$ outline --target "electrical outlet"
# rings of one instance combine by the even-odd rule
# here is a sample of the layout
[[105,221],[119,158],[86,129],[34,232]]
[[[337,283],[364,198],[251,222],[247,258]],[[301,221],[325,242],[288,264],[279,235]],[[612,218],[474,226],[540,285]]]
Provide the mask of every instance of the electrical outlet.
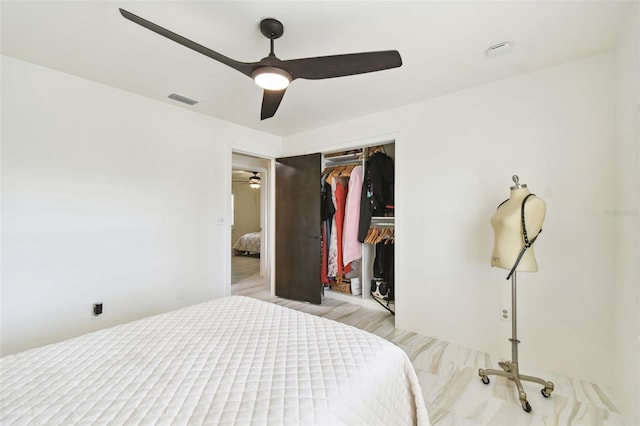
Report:
[[510,308],[502,307],[500,311],[500,319],[504,321],[509,322],[511,321],[511,310]]
[[102,315],[103,311],[103,303],[99,302],[94,304],[93,305],[93,309],[92,311],[94,316],[97,316],[95,317]]

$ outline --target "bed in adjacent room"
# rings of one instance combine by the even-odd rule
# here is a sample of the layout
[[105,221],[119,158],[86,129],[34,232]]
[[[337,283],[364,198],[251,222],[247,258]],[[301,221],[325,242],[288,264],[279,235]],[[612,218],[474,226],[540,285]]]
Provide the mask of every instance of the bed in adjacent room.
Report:
[[84,335],[57,343],[0,358],[0,424],[76,424],[80,423],[145,424],[377,424],[411,425],[428,423],[427,413],[414,369],[406,354],[390,342],[357,328],[247,297],[234,296],[207,302]]
[[261,232],[253,232],[242,235],[233,246],[234,252],[236,254],[260,254],[261,236]]

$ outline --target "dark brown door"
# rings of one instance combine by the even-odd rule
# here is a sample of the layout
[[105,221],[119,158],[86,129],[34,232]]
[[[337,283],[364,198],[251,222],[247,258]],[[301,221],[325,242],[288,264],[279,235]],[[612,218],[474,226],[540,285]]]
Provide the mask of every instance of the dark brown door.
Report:
[[307,155],[276,159],[276,222],[275,241],[276,245],[275,278],[275,290],[278,297],[321,304],[321,294],[320,271],[321,267],[320,212],[320,172],[321,154]]

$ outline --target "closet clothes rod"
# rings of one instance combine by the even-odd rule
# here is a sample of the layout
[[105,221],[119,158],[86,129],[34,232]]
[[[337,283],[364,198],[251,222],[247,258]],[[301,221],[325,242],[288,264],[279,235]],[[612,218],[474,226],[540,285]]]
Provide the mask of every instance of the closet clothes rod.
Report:
[[362,164],[362,160],[353,160],[337,161],[325,160],[327,164],[325,168],[330,168],[342,166],[347,165],[360,165]]
[[394,227],[395,221],[395,217],[391,216],[372,216],[370,226],[370,228],[375,227]]

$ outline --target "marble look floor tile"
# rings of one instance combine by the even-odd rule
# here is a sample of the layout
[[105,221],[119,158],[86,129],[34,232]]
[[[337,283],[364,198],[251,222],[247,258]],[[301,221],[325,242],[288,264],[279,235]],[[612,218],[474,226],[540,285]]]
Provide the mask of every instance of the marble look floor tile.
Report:
[[487,409],[482,420],[483,424],[490,426],[508,426],[549,425],[553,424],[543,416],[539,415],[534,411],[528,413],[523,410],[520,404],[512,404],[495,398],[491,398],[489,403],[487,403]]
[[481,423],[472,419],[458,416],[454,413],[448,410],[440,408],[436,406],[431,406],[429,410],[430,420],[433,425],[452,426],[483,426],[483,423]]
[[325,298],[321,306],[278,298],[270,295],[267,280],[254,275],[232,286],[232,293],[253,297],[319,316],[331,319],[363,329],[382,337],[397,345],[406,352],[416,371],[432,425],[491,426],[566,425],[619,426],[623,424],[611,390],[594,384],[534,368],[521,363],[520,367],[521,373],[554,382],[555,388],[550,398],[544,398],[540,392],[542,385],[524,381],[523,386],[532,409],[529,414],[522,409],[514,382],[504,377],[491,376],[489,385],[483,384],[478,374],[478,368],[499,370],[498,361],[505,361],[489,354],[448,343],[434,338],[395,328],[394,319],[390,314],[341,301]]
[[455,392],[450,392],[448,385],[442,395],[433,403],[445,407],[459,416],[476,420],[485,418],[490,405],[487,403],[491,401],[495,405],[498,400],[492,397],[491,393],[477,376],[475,368],[467,367],[456,373],[451,382],[454,386]]
[[559,395],[566,395],[577,401],[616,412],[618,412],[617,408],[610,397],[597,385],[576,379],[563,377],[557,377],[558,384],[556,386],[558,389]]
[[621,416],[617,413],[586,403],[574,400],[562,396],[558,396],[554,398],[554,418],[555,424],[590,425],[623,425]]
[[[553,382],[555,387],[552,395],[561,395],[571,399],[609,410],[614,412],[618,412],[618,408],[616,407],[611,389],[581,380],[560,375],[523,364],[520,368],[520,373],[537,377]],[[535,384],[540,388],[542,386]]]

